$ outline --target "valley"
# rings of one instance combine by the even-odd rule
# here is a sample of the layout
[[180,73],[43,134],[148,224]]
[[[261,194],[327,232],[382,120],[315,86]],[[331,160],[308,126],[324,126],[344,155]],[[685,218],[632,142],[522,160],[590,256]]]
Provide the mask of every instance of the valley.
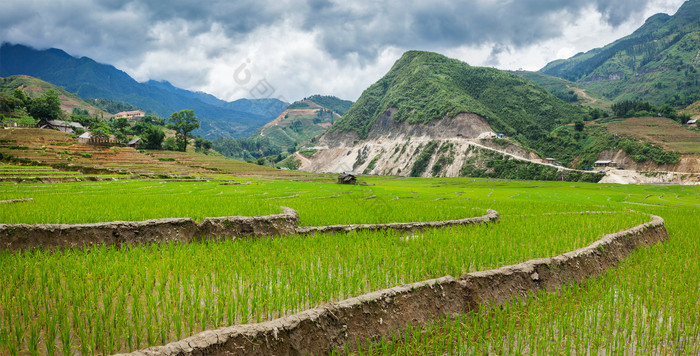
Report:
[[[0,356],[391,355],[700,355],[700,248],[697,217],[700,212],[700,61],[700,0],[616,4],[563,2],[478,2],[429,3],[344,2],[160,3],[137,0],[126,3],[16,2],[0,5],[9,20],[0,25],[0,195]],[[638,28],[629,35],[611,38],[631,24]],[[601,48],[579,48],[597,36]]]

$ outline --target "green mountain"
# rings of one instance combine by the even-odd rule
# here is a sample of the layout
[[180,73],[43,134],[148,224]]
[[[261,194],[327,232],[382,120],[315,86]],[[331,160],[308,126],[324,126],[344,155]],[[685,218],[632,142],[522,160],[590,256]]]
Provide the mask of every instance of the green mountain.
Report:
[[231,136],[247,136],[277,116],[286,108],[288,104],[276,99],[249,100],[242,99],[231,102],[222,101],[208,94],[193,92],[177,88],[166,82],[149,81],[144,83],[137,82],[127,74],[110,65],[102,64],[86,57],[76,58],[59,49],[37,50],[26,46],[3,43],[0,47],[0,76],[27,75],[39,78],[55,85],[64,87],[67,91],[75,93],[82,98],[104,98],[131,104],[164,117],[169,117],[171,113],[184,109],[193,109],[200,120],[201,126],[195,133],[209,138]]
[[353,104],[353,102],[348,100],[344,100],[333,96],[314,95],[300,101],[290,104],[287,109],[301,109],[310,107],[315,105],[331,111],[336,113],[341,116],[345,114],[350,108]]
[[214,140],[214,148],[223,154],[231,157],[248,160],[252,160],[267,156],[276,156],[273,160],[279,161],[285,157],[285,153],[293,152],[302,145],[308,143],[326,132],[352,105],[352,101],[343,100],[333,96],[314,95],[291,104],[276,118],[245,139],[221,138]]
[[72,113],[75,108],[85,110],[91,115],[109,117],[110,113],[107,112],[100,107],[92,104],[90,100],[86,101],[82,99],[75,94],[69,92],[63,88],[33,77],[22,75],[17,75],[4,78],[0,77],[0,92],[10,95],[14,89],[21,88],[29,98],[36,98],[44,94],[47,90],[52,89],[58,92],[61,103],[61,109],[65,112],[67,117]]
[[576,106],[569,105],[541,87],[512,73],[491,68],[472,67],[463,62],[434,53],[417,51],[409,51],[402,56],[385,76],[367,89],[345,115],[333,125],[331,131],[356,131],[361,138],[366,138],[376,119],[390,108],[395,108],[394,120],[412,123],[425,123],[463,113],[475,113],[485,118],[493,129],[517,140],[520,144],[536,150],[547,142],[549,133],[555,128],[584,117],[584,110]]
[[540,70],[541,73],[559,77],[581,84],[600,93],[608,99],[616,101],[642,99],[658,105],[667,103],[675,105],[687,105],[700,99],[700,74],[697,69],[700,62],[700,0],[689,0],[681,6],[675,15],[657,14],[651,17],[635,32],[608,45],[578,54],[568,59],[553,61]]
[[292,104],[279,116],[274,120],[267,124],[256,133],[261,136],[269,138],[271,143],[282,149],[289,149],[305,143],[314,138],[326,132],[332,125],[337,120],[352,106],[353,102],[340,99],[333,96],[327,96],[315,95]]
[[532,81],[557,97],[566,102],[601,109],[609,109],[612,103],[594,90],[577,83],[561,78],[538,72],[524,71],[514,71],[513,73],[525,79]]

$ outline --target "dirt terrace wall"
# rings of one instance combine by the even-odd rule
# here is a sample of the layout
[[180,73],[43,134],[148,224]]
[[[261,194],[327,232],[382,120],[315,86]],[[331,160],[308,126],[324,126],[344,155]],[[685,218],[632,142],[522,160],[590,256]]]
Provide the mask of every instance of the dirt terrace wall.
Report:
[[40,224],[36,225],[22,224],[0,224],[0,249],[15,250],[38,248],[69,248],[103,244],[110,245],[164,242],[168,241],[189,242],[198,239],[216,236],[230,238],[290,235],[297,233],[302,234],[366,230],[371,231],[391,229],[406,231],[436,227],[473,224],[498,220],[499,216],[495,210],[488,210],[485,216],[454,220],[427,222],[377,224],[338,225],[315,227],[298,227],[299,215],[295,210],[282,206],[283,214],[252,217],[235,216],[206,218],[199,224],[189,218],[178,218],[158,219],[136,222],[124,221],[84,224]]
[[26,198],[22,199],[18,199],[4,200],[0,200],[0,204],[8,204],[26,202],[32,202],[35,200],[32,198]]
[[466,274],[457,280],[450,276],[383,290],[335,303],[331,303],[290,316],[258,324],[238,325],[205,332],[164,346],[157,346],[128,354],[134,356],[204,355],[295,355],[325,354],[337,347],[340,352],[346,343],[352,352],[357,344],[378,340],[410,326],[424,324],[436,319],[485,304],[502,302],[539,289],[554,290],[596,274],[616,265],[639,246],[649,246],[668,238],[663,219],[652,215],[652,221],[625,231],[606,236],[587,247],[551,258],[533,260],[523,263],[491,270]]
[[465,274],[459,279],[464,281],[471,298],[475,304],[492,303],[500,304],[509,299],[523,295],[527,292],[542,289],[553,291],[572,283],[580,282],[584,279],[616,266],[638,246],[650,246],[668,238],[663,219],[657,216],[652,215],[652,221],[621,232],[606,235],[587,247],[583,248],[550,258],[531,260],[523,263],[486,271],[482,271]]
[[487,214],[483,216],[463,219],[428,222],[397,223],[379,224],[364,224],[336,225],[313,227],[299,227],[296,232],[302,234],[346,232],[363,230],[366,231],[375,231],[391,229],[401,231],[411,231],[432,228],[436,228],[460,225],[467,225],[495,221],[499,219],[499,213],[488,208]]
[[0,249],[15,250],[34,248],[54,248],[79,247],[100,244],[114,245],[125,243],[147,243],[169,241],[189,242],[199,238],[217,236],[234,238],[239,237],[254,237],[276,235],[286,235],[295,233],[299,218],[297,212],[292,209],[283,207],[283,214],[253,217],[238,216],[207,218],[200,224],[189,218],[179,218],[157,219],[135,222],[120,221],[103,223],[77,224],[41,224],[37,225],[21,224],[0,224]]

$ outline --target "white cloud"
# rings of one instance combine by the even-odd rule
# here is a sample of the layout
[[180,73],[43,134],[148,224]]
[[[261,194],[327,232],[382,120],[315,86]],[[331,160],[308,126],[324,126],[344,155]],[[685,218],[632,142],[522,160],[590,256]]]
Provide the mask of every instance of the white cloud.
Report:
[[[57,47],[77,56],[87,56],[104,63],[113,64],[138,80],[167,80],[179,87],[207,92],[226,100],[253,96],[254,85],[263,81],[269,86],[266,95],[293,101],[314,94],[328,94],[355,101],[364,89],[381,77],[405,50],[416,49],[436,51],[474,65],[486,65],[500,68],[537,70],[550,61],[602,46],[630,33],[643,24],[645,18],[657,12],[674,13],[684,0],[621,0],[614,3],[601,0],[583,0],[576,2],[553,2],[549,0],[479,0],[426,2],[389,0],[385,1],[289,0],[281,1],[263,0],[213,1],[207,4],[182,0],[166,3],[148,0],[136,0],[127,2],[74,0],[60,2],[30,0],[0,3],[0,39],[44,48]],[[243,85],[234,81],[233,72],[244,62],[251,74],[251,81]]]

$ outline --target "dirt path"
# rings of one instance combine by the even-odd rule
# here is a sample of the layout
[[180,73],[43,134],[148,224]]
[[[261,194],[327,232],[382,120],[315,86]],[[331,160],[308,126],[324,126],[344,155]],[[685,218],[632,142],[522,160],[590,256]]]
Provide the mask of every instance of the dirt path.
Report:
[[[535,160],[517,155],[516,155],[503,151],[489,147],[480,144],[470,140],[468,142],[470,145],[493,151],[515,158],[519,160],[527,161],[533,163],[552,167],[563,170],[570,171],[578,171],[575,169],[573,169],[554,165],[554,164],[545,163],[538,160]],[[582,170],[577,170],[581,172],[587,172]]]
[[597,103],[599,100],[590,96],[582,89],[578,87],[567,85],[567,88],[574,91],[577,95],[589,101],[589,105]]
[[295,159],[301,160],[301,165],[308,164],[310,164],[311,161],[306,157],[298,152],[296,152],[294,153]]

